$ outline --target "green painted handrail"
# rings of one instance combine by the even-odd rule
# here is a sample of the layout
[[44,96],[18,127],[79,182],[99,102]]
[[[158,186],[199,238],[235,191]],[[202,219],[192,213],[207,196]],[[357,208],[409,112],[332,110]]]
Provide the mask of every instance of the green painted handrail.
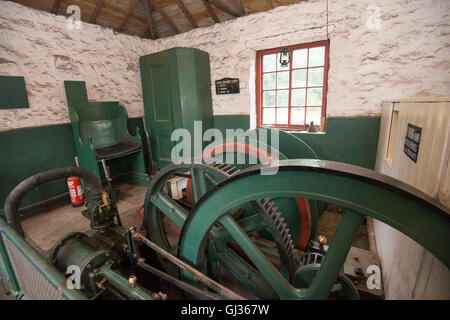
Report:
[[[29,243],[7,224],[3,218],[0,218],[0,231],[4,237],[5,237],[16,247],[42,275],[53,287],[59,291],[62,297],[71,300],[83,300],[88,298],[78,290],[71,290],[66,288],[65,284],[67,280],[65,276],[62,274],[54,267],[32,247],[31,247]],[[6,268],[11,268],[8,272],[14,275],[14,277],[9,279],[14,288],[14,282],[18,282],[16,276],[11,264],[4,260]],[[3,248],[1,248],[3,257]],[[8,255],[8,261],[10,258]]]

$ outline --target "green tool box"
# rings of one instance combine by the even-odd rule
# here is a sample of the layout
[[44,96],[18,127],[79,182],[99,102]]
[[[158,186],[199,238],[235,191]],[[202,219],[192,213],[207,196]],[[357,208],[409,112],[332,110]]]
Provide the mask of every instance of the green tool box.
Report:
[[[161,168],[171,163],[171,156],[172,148],[179,142],[171,140],[171,133],[178,128],[186,128],[194,138],[194,121],[202,121],[202,132],[213,127],[213,119],[209,54],[200,50],[192,48],[174,48],[140,57],[140,64],[146,124],[150,137],[153,158],[157,167]],[[194,157],[193,148],[191,153]]]

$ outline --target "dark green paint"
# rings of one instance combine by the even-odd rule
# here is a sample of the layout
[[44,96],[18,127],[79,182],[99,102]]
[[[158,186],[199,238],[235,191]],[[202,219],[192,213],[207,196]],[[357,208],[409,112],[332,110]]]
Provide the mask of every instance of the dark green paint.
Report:
[[[2,208],[7,195],[16,185],[29,176],[44,171],[56,168],[74,165],[74,157],[76,153],[72,132],[70,124],[63,124],[11,130],[0,132],[1,155],[0,160],[0,207]],[[294,133],[309,144],[321,159],[340,161],[373,169],[375,164],[380,121],[380,117],[363,117],[359,118],[328,118],[327,123],[327,134],[310,134]],[[22,202],[23,206],[38,202],[68,192],[64,181],[60,180],[45,184],[28,193]],[[249,128],[250,119],[248,115],[214,116],[214,125],[224,133],[226,129],[240,128],[245,129]],[[136,126],[140,128],[141,137],[144,139],[143,118],[128,118],[128,127],[131,134],[135,136]],[[119,159],[110,166],[113,173],[122,171],[125,166]]]
[[226,129],[233,129],[240,128],[244,130],[245,131],[249,129],[250,127],[250,117],[247,115],[217,115],[215,116],[214,117],[214,127],[220,130],[224,134],[226,133]]
[[[35,174],[51,169],[75,165],[74,159],[76,152],[71,125],[70,123],[59,125],[52,125],[11,130],[0,132],[0,144],[1,148],[0,165],[0,209],[3,208],[4,203],[7,196],[12,189],[23,180]],[[68,191],[66,184],[63,180],[57,180],[45,184],[38,187],[26,194],[21,204],[22,207],[60,195]],[[143,118],[128,118],[128,124],[131,134],[135,135],[137,126],[141,129],[140,132],[142,139],[145,134],[143,127]],[[125,170],[126,163],[120,159],[110,164],[112,173],[116,175]],[[145,143],[143,148],[147,151]]]
[[[354,118],[328,118],[327,121],[326,133],[307,133],[293,132],[293,134],[301,139],[311,147],[320,159],[338,161],[361,166],[370,169],[374,169],[375,165],[378,142],[379,129],[380,125],[380,117],[356,117]],[[244,130],[249,128],[250,120],[249,115],[220,115],[214,117],[214,121],[215,127],[219,129],[225,134],[226,129],[242,128]]]
[[[96,158],[98,149],[117,146],[117,145],[132,142],[141,146],[143,145],[138,127],[136,130],[136,135],[131,135],[128,130],[127,126],[128,116],[126,109],[116,101],[100,102],[87,102],[87,97],[85,85],[84,81],[66,81],[64,82],[70,119],[72,124],[73,135],[80,166],[93,172],[101,183],[105,177],[102,166]],[[111,170],[111,163],[116,162],[119,157],[125,165],[117,174],[124,174],[127,182],[141,185],[145,185],[150,181],[146,171],[143,153],[143,148],[136,150],[129,151],[124,150],[120,153],[106,158],[102,157],[110,168],[110,177],[116,177],[117,168]]]
[[360,166],[371,169],[375,168],[376,157],[380,124],[380,117],[360,117],[356,118],[327,118],[326,133],[293,133],[306,142],[317,154],[320,159],[337,161]]
[[69,106],[73,103],[79,103],[88,102],[87,92],[85,82],[83,81],[64,81],[64,85],[65,89],[66,99],[68,102]]
[[20,76],[0,76],[0,109],[10,109],[25,108],[29,108],[29,104],[24,77]]
[[190,131],[193,140],[194,130],[194,121],[202,121],[202,127],[203,131],[213,126],[211,87],[209,57],[208,53],[192,48],[173,48],[168,50],[140,57],[140,64],[144,105],[146,123],[149,133],[153,157],[159,169],[171,163],[171,151],[176,142],[171,142],[171,135],[174,129],[184,128]]
[[[23,180],[35,174],[51,169],[75,165],[74,158],[76,153],[70,124],[64,124],[18,129],[0,132],[0,144],[1,148],[0,165],[0,206],[2,209],[7,196],[12,189]],[[64,180],[57,180],[40,186],[29,192],[24,198],[20,205],[24,206],[50,198],[68,191]]]

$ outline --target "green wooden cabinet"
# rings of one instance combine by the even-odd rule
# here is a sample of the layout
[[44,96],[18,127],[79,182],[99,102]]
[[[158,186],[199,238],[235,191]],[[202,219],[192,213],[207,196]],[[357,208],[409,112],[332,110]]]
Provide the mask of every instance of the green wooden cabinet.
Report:
[[177,142],[171,141],[171,135],[174,129],[184,128],[190,131],[192,138],[194,134],[194,121],[202,121],[202,131],[213,127],[213,119],[211,89],[209,54],[200,50],[192,48],[173,48],[168,50],[140,57],[140,64],[146,124],[149,132],[153,158],[159,169],[170,163],[172,148]]

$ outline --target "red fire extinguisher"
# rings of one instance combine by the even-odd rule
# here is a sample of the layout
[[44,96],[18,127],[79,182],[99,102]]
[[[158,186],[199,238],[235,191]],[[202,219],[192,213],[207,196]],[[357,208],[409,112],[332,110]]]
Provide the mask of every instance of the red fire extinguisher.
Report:
[[80,178],[72,176],[68,178],[67,179],[67,183],[71,200],[72,206],[75,207],[79,207],[83,205],[84,201],[83,192],[81,184]]

